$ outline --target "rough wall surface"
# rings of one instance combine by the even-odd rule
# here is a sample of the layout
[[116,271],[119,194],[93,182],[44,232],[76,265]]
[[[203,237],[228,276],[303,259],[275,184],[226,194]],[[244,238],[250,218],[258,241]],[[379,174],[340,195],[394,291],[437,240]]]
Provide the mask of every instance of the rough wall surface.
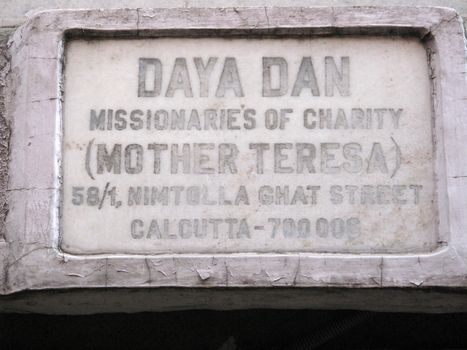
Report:
[[10,133],[9,122],[6,117],[5,112],[5,101],[4,92],[6,84],[6,79],[9,68],[9,60],[6,48],[9,36],[11,30],[0,29],[0,241],[4,239],[5,233],[5,226],[3,225],[8,211],[8,206],[6,196],[6,191],[8,183],[8,171],[9,149],[9,143]]

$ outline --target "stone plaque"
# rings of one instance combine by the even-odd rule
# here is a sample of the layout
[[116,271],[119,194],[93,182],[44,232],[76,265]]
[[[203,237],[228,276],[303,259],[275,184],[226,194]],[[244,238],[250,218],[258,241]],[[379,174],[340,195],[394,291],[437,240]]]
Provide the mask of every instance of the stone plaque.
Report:
[[[0,193],[1,210],[4,220],[0,233],[0,294],[14,295],[0,298],[0,309],[49,312],[158,311],[188,308],[241,308],[256,307],[428,311],[465,310],[465,300],[453,288],[466,288],[467,226],[467,161],[465,42],[462,20],[455,11],[443,8],[377,7],[263,8],[70,10],[43,12],[32,17],[8,40],[7,65],[1,73],[0,109],[11,123],[8,164],[8,188]],[[62,293],[47,293],[52,289],[61,289]]]
[[289,38],[270,39],[236,38],[165,38],[110,40],[70,40],[65,47],[63,129],[62,250],[74,254],[118,253],[141,254],[179,253],[294,252],[387,253],[428,252],[435,248],[437,240],[434,175],[433,117],[426,50],[418,38],[351,37],[347,38]]

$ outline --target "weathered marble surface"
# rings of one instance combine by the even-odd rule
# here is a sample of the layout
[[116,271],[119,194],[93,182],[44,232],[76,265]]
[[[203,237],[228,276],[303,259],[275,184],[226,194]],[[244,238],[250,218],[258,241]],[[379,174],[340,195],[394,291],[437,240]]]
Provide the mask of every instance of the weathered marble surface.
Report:
[[401,253],[434,251],[438,246],[435,201],[430,87],[425,47],[416,39],[374,38],[271,39],[187,39],[71,40],[66,47],[64,99],[62,250],[78,254],[115,253],[150,254],[157,253],[255,253],[278,252]]

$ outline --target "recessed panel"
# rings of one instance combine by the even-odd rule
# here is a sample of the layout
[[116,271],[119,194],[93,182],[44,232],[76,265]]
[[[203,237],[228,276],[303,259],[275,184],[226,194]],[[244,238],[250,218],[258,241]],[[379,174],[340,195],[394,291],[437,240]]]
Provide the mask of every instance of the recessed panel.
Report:
[[437,242],[434,179],[434,154],[429,74],[425,49],[417,38],[364,38],[260,39],[192,38],[165,38],[125,40],[72,40],[67,43],[64,82],[61,247],[64,251],[77,254],[250,253],[323,252],[350,253],[402,253],[431,251]]

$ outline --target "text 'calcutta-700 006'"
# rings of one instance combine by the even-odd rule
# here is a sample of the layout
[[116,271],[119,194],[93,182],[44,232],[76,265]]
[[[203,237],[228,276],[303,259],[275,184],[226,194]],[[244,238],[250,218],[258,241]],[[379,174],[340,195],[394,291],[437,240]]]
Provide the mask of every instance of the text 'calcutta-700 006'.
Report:
[[183,253],[291,252],[392,253],[428,252],[436,247],[436,231],[432,123],[429,75],[425,49],[417,38],[356,37],[352,38],[283,38],[279,39],[179,38],[69,40],[65,52],[62,230],[61,249],[76,254],[123,253],[136,254]]

